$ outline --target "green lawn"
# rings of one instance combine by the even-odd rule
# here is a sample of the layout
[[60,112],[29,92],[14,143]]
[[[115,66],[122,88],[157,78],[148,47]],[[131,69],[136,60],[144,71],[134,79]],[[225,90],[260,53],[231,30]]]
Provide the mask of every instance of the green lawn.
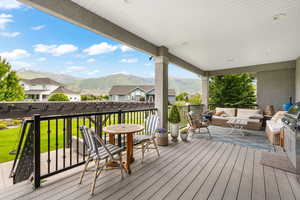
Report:
[[[19,139],[19,132],[21,128],[15,128],[0,130],[0,163],[10,161],[14,159],[16,155],[11,155],[8,153],[17,148],[17,146]],[[51,119],[50,124],[50,145],[48,148],[48,122],[45,121],[41,123],[41,152],[47,152],[49,147],[51,151],[56,149],[56,121]],[[58,130],[57,134],[58,148],[63,148],[63,120],[58,120]],[[72,123],[72,135],[77,136],[77,120],[73,118]],[[126,123],[142,123],[142,121],[135,120],[131,120],[129,116],[126,115],[125,119]],[[116,115],[111,117],[110,123],[106,125],[118,123]],[[80,119],[78,124],[79,126],[84,124],[83,119]],[[84,123],[88,126],[90,124],[87,118]],[[78,130],[78,134],[80,138],[80,133]],[[142,114],[141,119],[144,118]]]

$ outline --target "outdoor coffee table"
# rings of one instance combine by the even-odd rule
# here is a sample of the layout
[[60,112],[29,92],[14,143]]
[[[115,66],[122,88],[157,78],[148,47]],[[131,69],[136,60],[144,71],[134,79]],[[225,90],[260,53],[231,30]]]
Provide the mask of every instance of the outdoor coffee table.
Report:
[[241,133],[243,137],[244,135],[245,137],[244,129],[247,125],[248,124],[248,120],[244,119],[236,118],[232,118],[230,119],[226,122],[230,125],[231,129],[230,135],[231,135],[236,131]]
[[133,153],[133,134],[141,131],[144,130],[144,126],[136,124],[118,124],[116,125],[111,125],[107,127],[103,128],[103,131],[108,133],[109,135],[109,143],[111,144],[115,144],[115,135],[122,135],[122,134],[126,135],[127,139],[126,150],[127,155],[127,159],[125,163],[124,162],[124,167],[126,168],[128,173],[131,174],[130,165],[134,160]]

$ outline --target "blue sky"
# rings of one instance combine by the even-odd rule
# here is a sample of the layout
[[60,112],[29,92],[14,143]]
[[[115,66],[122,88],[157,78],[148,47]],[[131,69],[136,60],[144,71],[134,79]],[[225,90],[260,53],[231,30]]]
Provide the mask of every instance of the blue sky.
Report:
[[[154,71],[154,63],[149,60],[149,56],[89,31],[42,12],[36,9],[27,7],[13,0],[0,0],[0,55],[7,58],[11,63],[14,69],[26,68],[30,69],[62,73],[84,78],[98,77],[116,73],[123,73],[146,77],[153,77]],[[176,66],[170,64],[169,71],[169,75],[174,77],[189,78],[197,78],[197,75]]]

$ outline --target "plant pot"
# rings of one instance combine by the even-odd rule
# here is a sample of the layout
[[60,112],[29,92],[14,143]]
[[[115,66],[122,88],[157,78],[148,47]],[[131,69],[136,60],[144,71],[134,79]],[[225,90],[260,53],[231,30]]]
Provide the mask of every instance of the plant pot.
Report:
[[166,133],[162,133],[164,134],[158,134],[157,137],[157,144],[160,146],[168,146],[168,134]]
[[188,133],[180,133],[180,138],[181,136],[182,141],[186,142],[188,137]]
[[179,124],[172,124],[171,122],[170,126],[172,139],[173,142],[177,142],[179,133]]

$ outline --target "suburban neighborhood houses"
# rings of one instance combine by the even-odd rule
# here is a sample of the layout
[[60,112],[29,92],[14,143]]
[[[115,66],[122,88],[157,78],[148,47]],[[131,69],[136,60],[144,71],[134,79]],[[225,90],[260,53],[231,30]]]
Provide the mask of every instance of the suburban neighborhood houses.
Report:
[[70,90],[66,88],[60,83],[48,78],[37,78],[33,79],[23,79],[21,80],[21,84],[24,88],[26,99],[24,100],[43,101],[47,101],[49,97],[53,94],[64,94],[68,97],[70,101],[80,101],[81,99],[80,94],[76,92]]
[[[153,85],[114,85],[111,89],[109,93],[109,99],[113,101],[145,101],[154,102],[155,98],[155,90]],[[169,104],[171,104],[175,103],[176,99],[176,93],[174,89],[169,89],[168,92],[168,98]]]

